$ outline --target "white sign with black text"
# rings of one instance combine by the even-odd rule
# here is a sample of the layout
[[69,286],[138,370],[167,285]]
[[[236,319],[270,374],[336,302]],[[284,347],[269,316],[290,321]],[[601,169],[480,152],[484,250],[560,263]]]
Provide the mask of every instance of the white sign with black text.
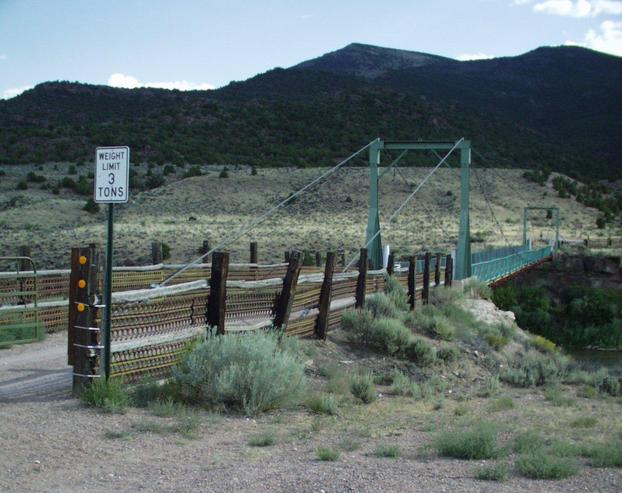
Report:
[[126,146],[120,146],[116,147],[96,147],[94,201],[98,203],[127,203],[129,198],[129,179],[130,149]]

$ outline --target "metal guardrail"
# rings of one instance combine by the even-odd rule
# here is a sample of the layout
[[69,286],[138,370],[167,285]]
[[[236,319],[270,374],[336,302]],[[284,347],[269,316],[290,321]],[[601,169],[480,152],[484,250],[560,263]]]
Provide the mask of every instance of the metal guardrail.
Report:
[[[41,333],[41,327],[39,322],[37,272],[35,262],[29,257],[18,256],[14,257],[0,257],[0,261],[17,262],[15,278],[10,282],[0,283],[0,347],[4,347],[19,344],[27,343],[39,340]],[[30,264],[31,268],[26,271],[24,263]]]
[[[472,264],[472,275],[483,281],[490,282],[497,280],[510,275],[522,269],[527,266],[540,261],[552,255],[552,247],[548,246],[543,248],[535,250],[528,250],[527,247],[512,249],[504,249],[489,252],[489,259],[480,261]],[[495,252],[502,252],[507,254],[503,256],[495,255]]]

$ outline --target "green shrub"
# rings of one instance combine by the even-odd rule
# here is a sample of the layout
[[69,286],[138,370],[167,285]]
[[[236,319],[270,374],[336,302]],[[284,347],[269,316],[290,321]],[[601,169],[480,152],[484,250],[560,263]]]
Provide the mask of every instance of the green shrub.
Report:
[[485,379],[479,387],[477,391],[477,396],[485,398],[491,397],[501,392],[502,388],[501,384],[497,375],[491,375]]
[[601,468],[610,467],[622,467],[622,447],[619,442],[614,444],[600,444],[592,447],[588,450],[588,454],[591,459],[591,466]]
[[359,375],[353,375],[350,380],[350,391],[356,398],[367,404],[376,400],[376,390],[372,374],[361,374]]
[[568,370],[568,358],[561,355],[552,353],[546,354],[533,350],[531,350],[526,353],[516,353],[509,362],[509,366],[502,369],[500,375],[501,379],[513,385],[521,387],[539,386],[551,383],[562,381]]
[[401,454],[399,446],[395,445],[380,445],[375,449],[373,453],[376,457],[383,458],[398,458]]
[[183,174],[184,178],[188,178],[193,177],[202,176],[203,174],[199,166],[192,166]]
[[341,327],[347,334],[349,339],[353,342],[364,344],[368,344],[372,333],[375,320],[373,314],[368,310],[359,310],[349,309],[343,312],[341,323]]
[[86,202],[82,209],[83,210],[91,214],[94,214],[99,212],[100,211],[100,207],[99,203],[96,203],[92,198],[88,198]]
[[162,401],[158,400],[154,401],[148,404],[149,411],[155,416],[162,417],[170,417],[180,415],[187,411],[184,405],[171,399],[167,399]]
[[435,441],[435,445],[440,455],[454,458],[472,460],[478,460],[495,458],[499,456],[501,451],[497,439],[497,431],[492,423],[480,422],[471,429],[460,431],[455,430],[443,432],[436,437]]
[[578,465],[575,460],[567,458],[563,458],[548,454],[542,450],[539,450],[534,452],[521,455],[517,461],[517,467],[519,472],[524,476],[531,479],[563,479],[578,474],[580,470]]
[[394,305],[391,300],[386,294],[377,293],[366,299],[366,308],[372,313],[375,318],[399,318],[400,312]]
[[612,396],[617,396],[621,395],[620,390],[620,378],[616,377],[607,374],[603,374],[600,377],[595,379],[594,384],[599,391],[603,393],[608,394]]
[[544,337],[539,335],[535,335],[530,340],[530,344],[535,348],[545,353],[550,353],[557,352],[558,349],[555,343]]
[[228,178],[229,176],[228,168],[225,165],[219,174],[219,178]]
[[19,181],[16,188],[18,189],[16,190],[27,190],[28,188],[28,183],[24,180],[20,181]]
[[413,338],[412,334],[399,319],[381,318],[374,321],[366,342],[370,346],[380,352],[394,355],[400,352],[404,352]]
[[283,350],[277,334],[259,332],[245,335],[231,335],[226,337],[210,336],[186,355],[173,373],[174,379],[182,399],[187,402],[194,402],[209,406],[221,406],[242,411],[251,415],[299,402],[302,391],[305,387],[304,364],[297,356]]
[[90,385],[86,386],[81,396],[82,403],[87,406],[97,408],[105,412],[112,413],[123,413],[129,402],[129,398],[125,387],[121,381],[117,379],[107,379],[99,378],[93,380]]
[[460,352],[459,348],[451,344],[447,344],[443,343],[437,351],[437,358],[447,363],[451,363],[457,361],[460,356]]
[[527,431],[518,435],[514,440],[513,450],[521,454],[526,453],[533,453],[539,451],[543,449],[545,445],[544,441],[540,435],[535,432],[531,431]]
[[422,367],[432,366],[436,360],[436,350],[429,342],[422,338],[415,337],[409,342],[405,349],[405,356],[411,361]]
[[340,454],[338,450],[335,449],[322,447],[322,448],[317,449],[317,456],[319,460],[324,461],[336,461],[339,457]]
[[401,372],[395,371],[392,376],[392,382],[390,390],[390,394],[413,397],[420,397],[420,390],[418,385],[414,382],[407,376]]
[[468,297],[476,299],[485,299],[489,300],[492,296],[492,290],[486,283],[475,278],[470,278],[464,283],[463,288],[464,294]]
[[596,425],[598,421],[596,417],[592,416],[581,416],[570,422],[570,426],[574,428],[590,428]]
[[497,463],[487,466],[483,466],[476,471],[475,476],[478,480],[495,481],[503,481],[507,479],[509,473],[508,466],[504,463]]
[[511,397],[505,396],[506,397],[501,397],[491,402],[488,406],[488,410],[491,412],[498,412],[513,409],[515,406],[513,401]]
[[385,285],[384,289],[387,296],[397,310],[405,311],[409,310],[408,296],[406,291],[402,285],[401,285],[396,277],[386,275],[385,278]]
[[559,387],[554,385],[546,388],[544,392],[545,399],[555,406],[558,407],[566,406],[570,406],[574,404],[574,399],[564,397]]
[[311,411],[317,414],[338,415],[338,407],[335,399],[333,395],[319,395],[313,397],[308,400],[307,405]]
[[252,436],[248,439],[248,446],[259,447],[265,447],[273,445],[276,441],[275,436],[273,431],[268,430]]
[[439,309],[431,305],[426,305],[404,320],[412,327],[426,333],[427,335],[449,341],[453,340],[455,333],[455,329],[449,320],[442,313]]

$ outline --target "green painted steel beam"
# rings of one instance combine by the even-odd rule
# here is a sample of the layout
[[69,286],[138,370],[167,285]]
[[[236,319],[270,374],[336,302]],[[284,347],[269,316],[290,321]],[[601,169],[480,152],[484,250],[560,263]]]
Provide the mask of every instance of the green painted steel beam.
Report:
[[523,208],[523,244],[527,244],[528,221],[528,217],[529,211],[538,210],[551,211],[554,215],[553,219],[555,224],[555,247],[559,246],[560,236],[560,211],[559,207],[553,206],[529,206]]
[[462,280],[471,277],[472,272],[471,257],[470,216],[470,174],[471,154],[470,141],[463,141],[460,150],[461,174],[461,201],[460,220],[458,242],[456,256],[455,279]]
[[372,269],[378,269],[382,268],[382,247],[380,230],[379,213],[378,183],[379,179],[378,172],[378,166],[380,162],[380,153],[382,142],[380,139],[376,139],[369,147],[369,202],[367,231],[368,257],[371,263]]
[[[383,141],[381,149],[392,150],[448,150],[453,148],[456,143],[455,141],[416,141],[418,142],[410,141]],[[458,148],[462,149],[464,144],[460,144]]]

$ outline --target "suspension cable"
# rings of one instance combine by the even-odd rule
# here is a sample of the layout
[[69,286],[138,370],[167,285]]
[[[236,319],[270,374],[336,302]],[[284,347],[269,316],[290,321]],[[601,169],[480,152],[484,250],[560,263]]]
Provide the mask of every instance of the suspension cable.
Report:
[[[454,150],[464,141],[464,137],[459,139],[447,153],[431,171],[426,175],[422,181],[406,199],[393,213],[386,222],[385,227],[389,226],[394,219],[398,216],[407,204],[416,194],[427,181],[445,162]],[[367,248],[380,233],[381,229],[379,228],[377,232],[367,241],[363,248]],[[354,264],[358,259],[358,253],[351,260],[344,268],[343,273]]]
[[315,179],[285,199],[276,204],[266,211],[240,227],[237,232],[230,236],[202,255],[178,270],[165,279],[158,287],[164,286],[176,277],[191,267],[199,263],[205,258],[215,251],[224,247],[235,241],[266,220],[274,213],[313,186],[342,167],[368,148],[375,140],[370,142],[349,156],[333,167],[323,173]]

